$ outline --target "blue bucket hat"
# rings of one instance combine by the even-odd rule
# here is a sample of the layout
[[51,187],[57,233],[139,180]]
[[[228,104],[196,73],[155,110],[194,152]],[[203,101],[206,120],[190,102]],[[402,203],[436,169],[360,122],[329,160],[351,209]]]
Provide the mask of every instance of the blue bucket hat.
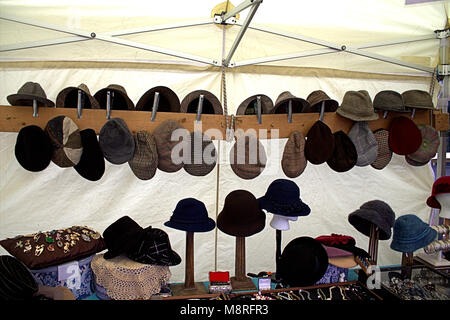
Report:
[[396,220],[393,229],[393,240],[390,246],[393,250],[405,253],[413,252],[430,244],[437,236],[437,231],[433,229],[426,223],[416,216],[411,214],[407,214],[400,217]]
[[174,211],[169,221],[165,222],[164,225],[168,227],[188,232],[207,232],[213,230],[215,227],[215,221],[208,217],[208,212],[203,202],[193,198],[186,198],[178,202]]
[[290,180],[284,179],[275,179],[269,186],[264,196],[258,199],[259,205],[261,209],[264,209],[271,213],[286,216],[305,216],[310,214],[310,207],[300,199],[300,190],[296,183]]

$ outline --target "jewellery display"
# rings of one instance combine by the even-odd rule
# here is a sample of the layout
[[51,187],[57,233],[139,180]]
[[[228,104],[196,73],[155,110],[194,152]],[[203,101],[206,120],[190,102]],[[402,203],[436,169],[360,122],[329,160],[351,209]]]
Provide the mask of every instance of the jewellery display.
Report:
[[306,300],[304,301],[313,300],[326,300],[330,301],[343,300],[374,301],[381,299],[378,296],[371,292],[361,284],[358,282],[349,282],[345,283],[327,286],[321,286],[305,288],[297,288],[262,291],[255,293],[233,294],[229,295],[229,300]]
[[419,268],[412,268],[412,273],[411,278],[404,278],[400,272],[391,271],[389,272],[382,272],[382,286],[391,293],[403,300],[450,300],[450,281],[449,277],[433,271],[430,269],[421,267]]

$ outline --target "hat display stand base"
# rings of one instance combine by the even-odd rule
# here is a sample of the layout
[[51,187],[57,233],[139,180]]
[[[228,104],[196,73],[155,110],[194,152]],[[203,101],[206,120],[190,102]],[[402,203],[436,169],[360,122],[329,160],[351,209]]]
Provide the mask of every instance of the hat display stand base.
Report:
[[276,272],[272,275],[271,279],[272,283],[274,283],[278,285],[281,284],[281,278],[279,272],[279,261],[281,257],[281,249],[282,231],[280,230],[276,230]]
[[203,283],[194,281],[194,232],[186,232],[186,249],[185,272],[185,284],[171,284],[170,288],[174,296],[185,296],[205,294],[207,293],[207,289]]
[[410,253],[403,253],[402,256],[401,267],[402,265],[402,273],[401,271],[403,278],[411,279],[412,270],[412,266],[414,265],[414,257],[413,252],[408,252]]
[[245,237],[236,237],[236,242],[235,265],[235,276],[230,279],[233,290],[234,291],[252,290],[256,290],[256,287],[251,278],[246,276],[245,267]]
[[379,238],[379,233],[380,233],[376,225],[375,224],[371,224],[370,234],[369,241],[369,245],[368,252],[371,258],[370,262],[374,265],[377,265],[378,246]]

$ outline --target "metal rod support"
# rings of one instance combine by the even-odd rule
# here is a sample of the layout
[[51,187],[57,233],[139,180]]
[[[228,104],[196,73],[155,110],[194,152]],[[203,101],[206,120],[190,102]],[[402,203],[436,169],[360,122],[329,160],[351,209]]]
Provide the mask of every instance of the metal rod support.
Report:
[[112,98],[113,92],[112,92],[108,90],[107,93],[106,110],[107,114],[106,115],[107,120],[110,120],[110,114],[111,110]]
[[257,114],[258,124],[262,124],[261,109],[261,96],[257,96]]
[[199,100],[197,110],[197,114],[196,121],[199,122],[201,121],[202,107],[203,109],[204,96],[202,93],[199,97]]
[[38,111],[37,100],[33,99],[33,117],[38,117]]
[[223,63],[226,66],[228,66],[231,60],[231,59],[235,52],[247,29],[257,10],[261,2],[256,0],[254,5],[250,10],[238,34],[235,39],[233,44],[226,58]]
[[258,5],[263,1],[261,0],[246,0],[234,8],[232,9],[221,18],[222,22],[221,20],[222,23],[244,10],[253,5],[257,3],[258,3]]
[[77,100],[77,115],[78,119],[81,119],[82,117],[82,107],[84,100],[84,95],[83,91],[79,89],[78,91]]
[[154,122],[156,117],[157,112],[159,104],[159,92],[155,92],[154,97],[153,105],[152,110],[151,121]]
[[319,120],[322,121],[323,121],[324,114],[325,108],[325,101],[322,101],[321,106]]
[[288,105],[288,123],[292,123],[292,100],[289,100]]

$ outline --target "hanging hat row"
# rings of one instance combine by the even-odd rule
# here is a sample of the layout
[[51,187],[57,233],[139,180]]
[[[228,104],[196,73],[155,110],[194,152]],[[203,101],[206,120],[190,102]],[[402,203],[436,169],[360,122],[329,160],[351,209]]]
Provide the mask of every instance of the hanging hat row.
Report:
[[[42,87],[37,82],[26,82],[16,94],[12,94],[7,97],[8,102],[14,106],[56,107],[61,108],[100,109],[107,109],[109,118],[109,110],[123,110],[175,112],[190,113],[223,114],[223,109],[218,97],[206,90],[196,90],[188,94],[181,102],[176,93],[168,87],[162,86],[156,86],[146,91],[136,104],[129,98],[124,87],[116,84],[111,84],[92,95],[85,84],[81,84],[77,87],[69,86],[58,93],[55,103],[47,98],[46,94]],[[378,116],[373,109],[385,111],[384,117],[389,111],[400,112],[414,112],[415,108],[426,109],[434,109],[430,93],[420,90],[409,90],[401,94],[391,90],[383,90],[376,95],[373,103],[367,91],[346,91],[341,105],[321,90],[316,90],[309,94],[306,99],[300,98],[287,91],[281,93],[274,104],[269,96],[262,94],[253,95],[245,100],[237,107],[236,115],[255,115],[288,113],[290,122],[292,113],[336,112],[342,116],[357,121],[364,121],[377,120]]]
[[143,94],[136,105],[129,97],[124,87],[116,84],[112,84],[98,91],[92,96],[86,84],[81,84],[77,87],[70,86],[59,92],[56,99],[56,104],[52,101],[48,99],[43,89],[38,83],[32,82],[27,82],[20,88],[16,94],[12,94],[7,97],[8,102],[14,106],[35,106],[34,114],[37,115],[37,107],[78,108],[78,117],[81,117],[81,109],[107,109],[107,119],[110,119],[110,110],[123,110],[152,111],[152,121],[154,121],[157,112],[175,112],[205,114],[223,114],[222,105],[216,96],[210,92],[205,90],[196,90],[188,94],[181,102],[177,95],[170,88],[163,86],[158,86],[150,89]]

